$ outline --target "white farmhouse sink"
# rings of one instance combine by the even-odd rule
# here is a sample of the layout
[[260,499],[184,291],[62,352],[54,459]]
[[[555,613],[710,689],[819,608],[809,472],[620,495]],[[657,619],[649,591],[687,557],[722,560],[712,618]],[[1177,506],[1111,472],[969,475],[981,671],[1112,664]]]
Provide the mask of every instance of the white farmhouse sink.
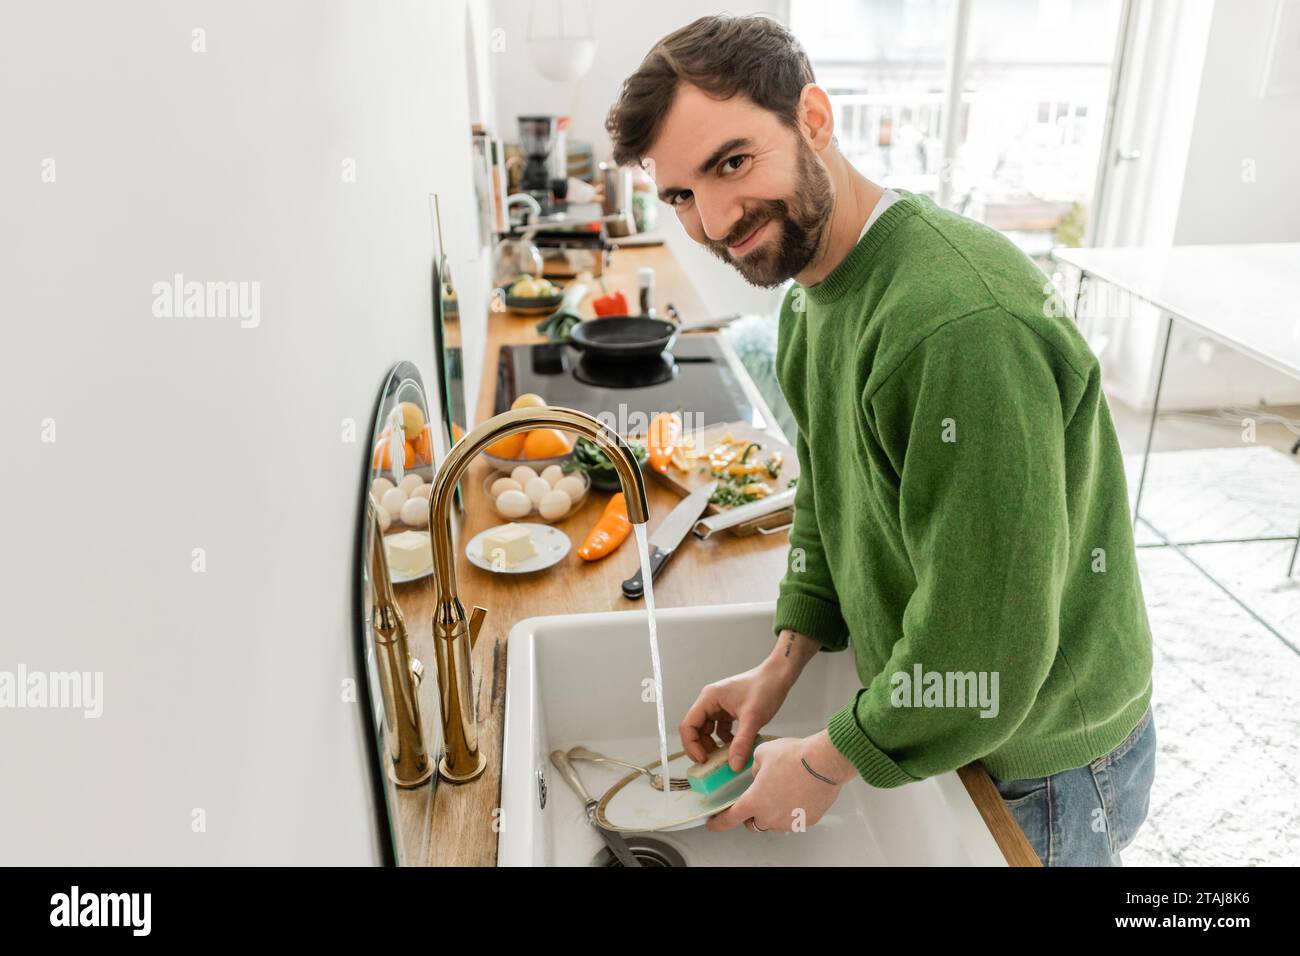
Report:
[[[645,610],[531,618],[516,624],[509,635],[502,787],[503,814],[498,853],[499,865],[591,866],[605,845],[584,817],[582,803],[549,762],[549,752],[582,744],[607,755],[646,765],[659,759],[655,706],[643,700],[643,683],[652,676]],[[855,779],[820,823],[801,833],[753,833],[743,828],[716,834],[702,828],[647,835],[679,852],[688,866],[821,865],[1005,865],[1005,861],[955,772],[896,789],[880,790]],[[682,749],[675,727],[704,684],[755,666],[773,648],[773,603],[673,608],[658,612],[670,754]],[[765,734],[806,736],[817,731],[859,688],[850,651],[816,655]],[[627,772],[589,763],[575,764],[589,791],[597,797]],[[545,779],[545,809],[539,805],[539,770]]]

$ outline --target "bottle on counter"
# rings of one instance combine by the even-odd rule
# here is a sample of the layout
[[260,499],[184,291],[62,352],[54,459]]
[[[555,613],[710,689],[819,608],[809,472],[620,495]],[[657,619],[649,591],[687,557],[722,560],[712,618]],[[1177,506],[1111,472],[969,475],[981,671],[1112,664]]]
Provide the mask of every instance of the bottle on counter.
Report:
[[637,272],[638,293],[640,314],[651,318],[655,315],[654,304],[654,289],[655,273],[653,267],[640,267]]

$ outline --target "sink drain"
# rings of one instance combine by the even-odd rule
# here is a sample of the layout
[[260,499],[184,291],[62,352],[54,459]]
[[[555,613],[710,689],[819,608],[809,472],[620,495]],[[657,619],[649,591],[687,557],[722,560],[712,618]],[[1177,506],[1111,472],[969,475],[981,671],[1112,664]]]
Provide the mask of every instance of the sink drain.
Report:
[[[627,838],[627,843],[632,853],[643,867],[686,867],[687,863],[681,853],[665,842],[647,837],[633,836]],[[596,856],[591,865],[598,867],[619,868],[623,866],[609,848],[605,847]]]

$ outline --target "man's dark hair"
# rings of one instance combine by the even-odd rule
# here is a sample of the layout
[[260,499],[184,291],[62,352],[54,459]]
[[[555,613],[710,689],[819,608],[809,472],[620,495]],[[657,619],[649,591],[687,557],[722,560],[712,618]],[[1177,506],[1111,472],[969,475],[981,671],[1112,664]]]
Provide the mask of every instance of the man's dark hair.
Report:
[[661,39],[645,57],[635,72],[625,80],[618,99],[604,122],[611,139],[615,164],[639,166],[672,104],[679,85],[686,82],[721,100],[740,94],[773,113],[791,128],[797,128],[799,97],[804,86],[815,81],[807,55],[796,38],[779,22],[763,15],[742,16],[715,15],[703,17]]

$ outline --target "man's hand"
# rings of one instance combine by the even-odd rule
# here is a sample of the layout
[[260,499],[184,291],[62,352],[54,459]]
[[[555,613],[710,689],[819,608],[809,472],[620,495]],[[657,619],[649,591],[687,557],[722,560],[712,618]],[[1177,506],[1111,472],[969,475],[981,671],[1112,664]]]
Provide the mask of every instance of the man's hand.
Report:
[[753,818],[756,827],[765,830],[789,832],[799,823],[801,828],[815,825],[835,802],[844,784],[856,776],[857,771],[832,743],[824,730],[808,738],[783,738],[763,743],[754,752],[754,781],[734,805],[709,819],[706,827],[713,832],[729,830]]
[[805,636],[787,629],[779,636],[776,647],[763,663],[745,672],[705,686],[678,726],[684,750],[694,761],[701,762],[718,747],[712,738],[715,734],[729,749],[729,765],[737,771],[744,767],[753,751],[758,733],[776,714],[808,660],[820,649],[820,645]]

